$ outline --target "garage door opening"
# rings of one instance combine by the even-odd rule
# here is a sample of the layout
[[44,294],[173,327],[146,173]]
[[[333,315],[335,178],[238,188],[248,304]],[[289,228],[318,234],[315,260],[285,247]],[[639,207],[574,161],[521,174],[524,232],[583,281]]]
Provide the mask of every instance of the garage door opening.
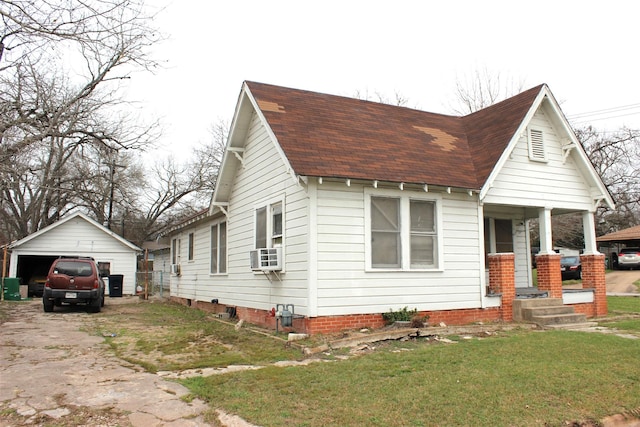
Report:
[[18,257],[17,272],[17,277],[19,277],[21,285],[28,285],[28,297],[41,297],[44,289],[44,283],[50,267],[54,260],[59,257],[55,256],[22,255]]

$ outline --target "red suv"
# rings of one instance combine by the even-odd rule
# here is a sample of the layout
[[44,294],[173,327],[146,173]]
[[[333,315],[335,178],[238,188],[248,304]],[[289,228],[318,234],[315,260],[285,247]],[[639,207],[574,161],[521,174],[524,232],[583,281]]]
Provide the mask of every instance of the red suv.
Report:
[[105,284],[100,276],[96,263],[93,258],[83,257],[75,257],[73,258],[58,258],[51,265],[45,284],[43,295],[43,306],[45,312],[52,312],[55,305],[60,307],[63,303],[74,304],[86,304],[91,312],[99,312],[104,305]]

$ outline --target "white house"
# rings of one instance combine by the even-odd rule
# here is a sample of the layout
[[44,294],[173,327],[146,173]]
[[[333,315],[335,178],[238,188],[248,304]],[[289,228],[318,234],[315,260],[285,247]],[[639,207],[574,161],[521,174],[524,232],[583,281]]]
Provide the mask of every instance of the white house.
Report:
[[[600,202],[613,207],[613,202],[546,84],[537,86],[505,101],[461,118],[342,97],[245,81],[240,93],[210,210],[190,220],[171,232],[172,260],[171,297],[212,311],[233,307],[238,316],[258,324],[273,325],[273,309],[291,306],[298,318],[297,328],[313,333],[353,327],[380,326],[382,313],[407,307],[451,323],[505,318],[505,296],[490,290],[488,256],[494,253],[514,253],[512,285],[519,289],[532,287],[528,220],[540,219],[541,245],[538,261],[554,257],[550,216],[582,212],[585,235],[584,255],[597,255],[593,213]],[[581,310],[594,315],[596,309]]]
[[13,243],[9,247],[11,254],[9,268],[9,277],[20,277],[23,283],[27,283],[32,276],[46,276],[53,260],[61,256],[86,256],[94,258],[98,264],[102,274],[109,275],[123,275],[122,294],[135,294],[135,275],[137,268],[137,255],[142,251],[138,247],[80,212],[76,212],[24,238]]

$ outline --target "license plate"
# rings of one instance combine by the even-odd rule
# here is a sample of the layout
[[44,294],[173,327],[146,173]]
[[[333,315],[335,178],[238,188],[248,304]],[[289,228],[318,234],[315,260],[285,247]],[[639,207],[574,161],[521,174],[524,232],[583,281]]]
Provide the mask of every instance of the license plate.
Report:
[[565,267],[561,267],[561,271],[565,272],[564,271],[567,269]]
[[73,292],[69,292],[65,293],[65,298],[72,299],[78,298],[77,297],[77,293]]

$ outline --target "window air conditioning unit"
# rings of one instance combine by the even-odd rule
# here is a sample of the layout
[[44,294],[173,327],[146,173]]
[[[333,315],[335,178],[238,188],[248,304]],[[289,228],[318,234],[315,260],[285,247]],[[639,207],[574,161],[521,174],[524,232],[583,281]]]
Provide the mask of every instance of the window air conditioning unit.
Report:
[[278,247],[274,248],[262,248],[250,251],[251,270],[255,271],[277,271],[282,270],[282,247]]
[[180,275],[180,265],[178,264],[171,264],[171,269],[170,267],[171,274],[178,275]]

